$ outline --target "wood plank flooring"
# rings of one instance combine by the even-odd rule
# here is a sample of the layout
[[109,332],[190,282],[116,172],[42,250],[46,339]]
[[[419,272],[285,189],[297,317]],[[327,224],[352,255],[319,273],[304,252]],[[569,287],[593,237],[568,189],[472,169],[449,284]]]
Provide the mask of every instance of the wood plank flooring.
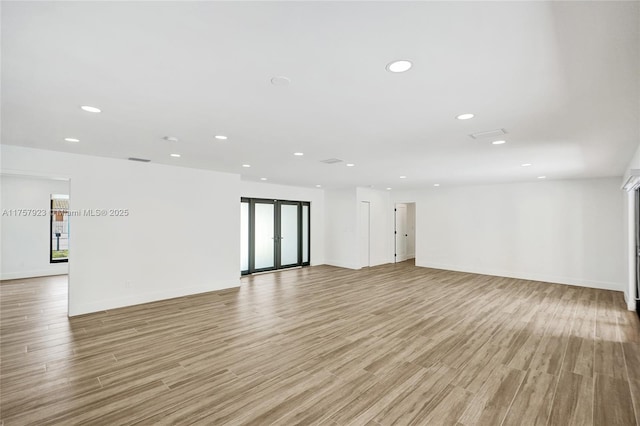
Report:
[[243,278],[241,288],[129,307],[68,319],[66,315],[66,276],[9,281],[0,284],[0,418],[3,425],[57,425],[80,424],[109,425],[191,424],[212,425],[544,425],[638,425],[640,418],[640,324],[634,313],[625,310],[622,293],[422,268],[406,262],[354,271],[327,266],[317,266]]

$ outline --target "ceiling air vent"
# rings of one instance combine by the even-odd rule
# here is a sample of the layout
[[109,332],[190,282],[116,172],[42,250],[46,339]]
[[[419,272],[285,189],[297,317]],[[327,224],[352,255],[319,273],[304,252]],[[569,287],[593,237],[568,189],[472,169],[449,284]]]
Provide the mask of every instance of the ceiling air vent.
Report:
[[328,158],[330,159],[321,160],[322,163],[329,164],[335,164],[344,161],[336,158]]
[[496,129],[498,130],[493,130],[474,133],[470,134],[469,136],[474,139],[489,138],[498,137],[503,135],[507,133],[504,129]]
[[129,157],[128,160],[133,161],[142,162],[147,163],[151,161],[148,159],[139,158],[133,157]]

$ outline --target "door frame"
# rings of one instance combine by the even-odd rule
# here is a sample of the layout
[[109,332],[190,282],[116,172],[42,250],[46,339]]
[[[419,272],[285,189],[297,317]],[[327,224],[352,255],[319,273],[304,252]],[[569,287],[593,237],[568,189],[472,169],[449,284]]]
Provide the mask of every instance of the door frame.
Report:
[[634,192],[634,209],[635,247],[635,293],[630,297],[635,297],[635,307],[637,315],[640,317],[640,246],[640,188],[637,188]]

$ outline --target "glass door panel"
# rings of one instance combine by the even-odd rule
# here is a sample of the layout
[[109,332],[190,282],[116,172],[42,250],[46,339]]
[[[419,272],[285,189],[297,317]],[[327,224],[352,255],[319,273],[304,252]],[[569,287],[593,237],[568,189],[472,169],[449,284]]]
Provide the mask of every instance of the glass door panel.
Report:
[[302,264],[309,264],[309,206],[303,203],[302,210]]
[[299,216],[298,214],[299,204],[288,204],[280,203],[280,236],[279,240],[280,246],[280,266],[296,265],[299,264]]
[[249,268],[249,203],[242,201],[241,204],[241,241],[240,245],[241,253],[241,272],[248,272]]
[[255,253],[254,270],[266,269],[275,267],[275,249],[274,242],[275,238],[274,215],[275,213],[274,204],[256,203],[255,206]]

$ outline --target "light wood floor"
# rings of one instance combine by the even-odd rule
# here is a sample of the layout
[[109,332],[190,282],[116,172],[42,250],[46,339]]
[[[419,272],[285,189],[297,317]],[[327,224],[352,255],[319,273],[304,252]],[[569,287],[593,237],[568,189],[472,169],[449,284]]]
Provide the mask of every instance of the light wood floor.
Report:
[[241,288],[131,307],[66,319],[66,276],[5,282],[1,283],[1,417],[4,425],[94,424],[99,425],[150,424],[407,425],[636,425],[640,410],[640,328],[637,316],[625,310],[622,293],[420,268],[405,263],[354,271],[321,266],[244,278]]

